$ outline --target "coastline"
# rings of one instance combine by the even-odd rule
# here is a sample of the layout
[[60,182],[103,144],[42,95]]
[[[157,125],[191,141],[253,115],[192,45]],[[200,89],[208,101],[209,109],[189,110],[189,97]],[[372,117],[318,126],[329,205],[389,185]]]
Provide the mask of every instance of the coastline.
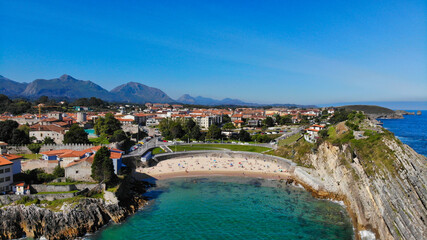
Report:
[[[328,191],[322,186],[315,186],[317,181],[313,187],[309,181],[305,181],[300,175],[295,174],[295,170],[285,169],[281,166],[272,166],[276,163],[265,164],[269,162],[257,159],[248,159],[234,158],[233,160],[242,166],[236,169],[232,169],[228,166],[224,167],[224,163],[229,164],[230,160],[226,160],[229,158],[223,158],[204,156],[200,157],[183,158],[179,157],[166,160],[159,162],[155,167],[140,169],[136,172],[147,174],[147,177],[159,180],[171,179],[175,178],[198,177],[224,176],[239,177],[259,178],[282,181],[302,186],[305,190],[311,193],[313,197],[333,201],[339,201],[343,203],[353,225],[355,239],[360,240],[361,238],[360,232],[367,230],[375,234],[376,238],[379,239],[379,233],[374,229],[369,226],[364,226],[359,224],[356,214],[351,207],[351,203],[345,196],[332,192]],[[305,177],[313,178],[308,171],[304,171],[309,175]],[[254,169],[253,166],[256,162],[259,169]],[[277,172],[277,169],[282,169],[283,172]],[[182,164],[186,164],[184,168]],[[202,165],[204,169],[200,169]],[[192,165],[198,162],[197,165]],[[245,161],[245,163],[238,162]]]
[[149,175],[155,179],[162,180],[176,178],[195,177],[218,176],[243,177],[260,178],[275,180],[287,180],[292,179],[291,175],[286,173],[275,173],[277,174],[259,172],[241,171],[224,171],[213,170],[209,171],[192,171],[184,172],[186,171],[178,172],[171,172]]
[[271,180],[285,180],[288,182],[294,182],[296,186],[300,186],[310,193],[316,198],[328,200],[333,202],[337,202],[344,207],[348,214],[351,219],[354,231],[354,236],[356,240],[360,240],[362,236],[362,232],[370,236],[372,236],[368,234],[371,233],[378,239],[379,234],[373,229],[367,228],[369,227],[359,225],[357,220],[357,216],[351,208],[350,202],[343,196],[333,193],[321,190],[316,190],[307,184],[290,174],[279,174],[260,173],[244,171],[195,171],[186,173],[185,171],[181,172],[172,172],[153,175],[150,177],[160,180],[172,179],[176,178],[199,177],[209,177],[220,176],[237,177],[260,178]]

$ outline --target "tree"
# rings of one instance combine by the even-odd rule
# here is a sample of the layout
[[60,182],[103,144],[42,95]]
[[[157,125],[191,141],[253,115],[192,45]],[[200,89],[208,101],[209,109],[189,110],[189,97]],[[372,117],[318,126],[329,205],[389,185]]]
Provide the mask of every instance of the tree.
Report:
[[292,122],[292,116],[290,115],[286,115],[282,117],[281,118],[280,124],[282,125],[291,124]]
[[42,145],[40,144],[30,144],[27,146],[30,151],[35,154],[38,154],[40,151]]
[[95,154],[93,164],[92,162],[91,171],[91,177],[96,181],[101,182],[104,180],[103,171],[103,162],[107,160],[110,160],[110,151],[105,147],[101,147]]
[[3,142],[11,143],[10,140],[11,142],[13,132],[17,127],[18,129],[19,124],[15,121],[9,120],[5,120],[7,121],[0,121],[0,141],[5,141]]
[[107,147],[101,147],[95,154],[93,163],[91,167],[91,173],[92,171],[91,177],[96,181],[100,182],[111,183],[115,181],[116,180],[116,176],[114,172],[114,166],[112,161],[110,158],[110,152]]
[[180,123],[178,122],[174,122],[171,127],[170,131],[172,138],[181,138],[184,134],[184,132]]
[[65,144],[71,143],[75,143],[86,144],[91,142],[88,139],[88,133],[85,132],[84,129],[77,124],[73,124],[68,132],[64,135],[64,139],[63,142]]
[[45,137],[43,141],[43,144],[56,144],[54,140],[50,137]]
[[268,117],[264,120],[263,124],[268,127],[270,127],[274,126],[274,121],[272,117]]
[[214,124],[209,127],[208,132],[206,136],[207,139],[220,139],[222,135],[221,134],[221,129],[216,125]]
[[114,172],[114,167],[113,162],[112,160],[108,158],[108,159],[105,158],[103,163],[102,166],[102,170],[104,182],[108,184],[111,183],[115,182],[117,176],[116,176]]
[[49,101],[49,100],[48,96],[42,96],[36,101],[39,103],[48,103]]
[[29,135],[30,129],[31,128],[27,125],[20,125],[18,128],[18,129],[22,130],[27,134],[25,135]]
[[55,177],[55,178],[64,177],[65,175],[65,169],[61,167],[59,166],[61,165],[57,165],[54,169],[53,174]]
[[110,136],[114,134],[114,132],[121,129],[121,125],[120,121],[115,118],[112,113],[107,113],[105,116],[105,118],[102,118],[102,117],[96,120],[95,127],[94,125],[95,132],[97,135],[101,135],[104,134]]
[[10,141],[11,144],[26,144],[30,143],[29,137],[25,132],[24,130],[16,129],[14,129],[12,133],[12,137]]
[[109,140],[111,142],[120,142],[125,140],[129,138],[127,137],[126,133],[123,130],[119,129],[121,130],[116,130],[113,134]]
[[233,123],[229,122],[227,123],[225,123],[222,128],[225,130],[230,130],[235,129],[235,127]]
[[241,142],[242,141],[247,142],[252,140],[250,134],[246,131],[242,129],[241,129],[239,133],[239,136],[238,136]]
[[200,130],[200,127],[197,125],[196,125],[192,128],[190,136],[192,139],[201,140],[202,140],[202,134]]
[[186,133],[190,133],[192,129],[193,129],[196,124],[193,120],[194,119],[189,118],[191,119],[189,119],[185,122],[184,129]]
[[231,122],[231,119],[229,115],[226,114],[222,116],[222,122],[225,123]]

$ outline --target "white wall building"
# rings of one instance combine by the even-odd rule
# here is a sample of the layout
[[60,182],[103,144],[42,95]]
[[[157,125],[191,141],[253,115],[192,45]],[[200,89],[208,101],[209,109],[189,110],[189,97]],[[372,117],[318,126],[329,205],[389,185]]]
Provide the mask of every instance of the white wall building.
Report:
[[6,159],[2,158],[0,158],[0,193],[3,193],[8,192],[14,190],[12,189],[13,177],[13,170],[12,172],[13,163],[10,161]]
[[193,117],[194,121],[203,129],[207,129],[213,124],[217,124],[222,123],[222,116],[218,115],[214,115],[216,116],[197,116]]

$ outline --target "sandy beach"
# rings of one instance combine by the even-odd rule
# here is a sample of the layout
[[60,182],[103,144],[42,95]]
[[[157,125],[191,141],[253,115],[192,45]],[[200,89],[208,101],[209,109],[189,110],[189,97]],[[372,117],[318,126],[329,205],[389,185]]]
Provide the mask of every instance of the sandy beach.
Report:
[[288,170],[276,163],[270,161],[257,159],[229,157],[195,156],[185,157],[175,158],[163,161],[152,167],[146,168],[141,168],[137,169],[137,172],[146,174],[158,179],[174,178],[178,177],[197,176],[210,176],[214,175],[223,176],[235,176],[258,177],[273,179],[286,179],[290,177]]

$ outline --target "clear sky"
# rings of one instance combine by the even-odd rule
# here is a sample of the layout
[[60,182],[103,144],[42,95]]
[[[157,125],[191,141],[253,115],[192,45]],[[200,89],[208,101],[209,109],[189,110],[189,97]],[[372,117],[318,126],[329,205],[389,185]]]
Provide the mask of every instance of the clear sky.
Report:
[[28,82],[38,78],[49,79],[57,77],[65,73],[82,80],[90,80],[109,90],[120,84],[133,81],[160,88],[173,98],[177,98],[183,94],[217,98],[238,98],[249,102],[276,103],[319,104],[338,102],[373,101],[427,101],[427,0],[379,1],[305,1],[301,0],[257,1],[100,1],[14,1],[0,1],[0,74],[15,81]]

